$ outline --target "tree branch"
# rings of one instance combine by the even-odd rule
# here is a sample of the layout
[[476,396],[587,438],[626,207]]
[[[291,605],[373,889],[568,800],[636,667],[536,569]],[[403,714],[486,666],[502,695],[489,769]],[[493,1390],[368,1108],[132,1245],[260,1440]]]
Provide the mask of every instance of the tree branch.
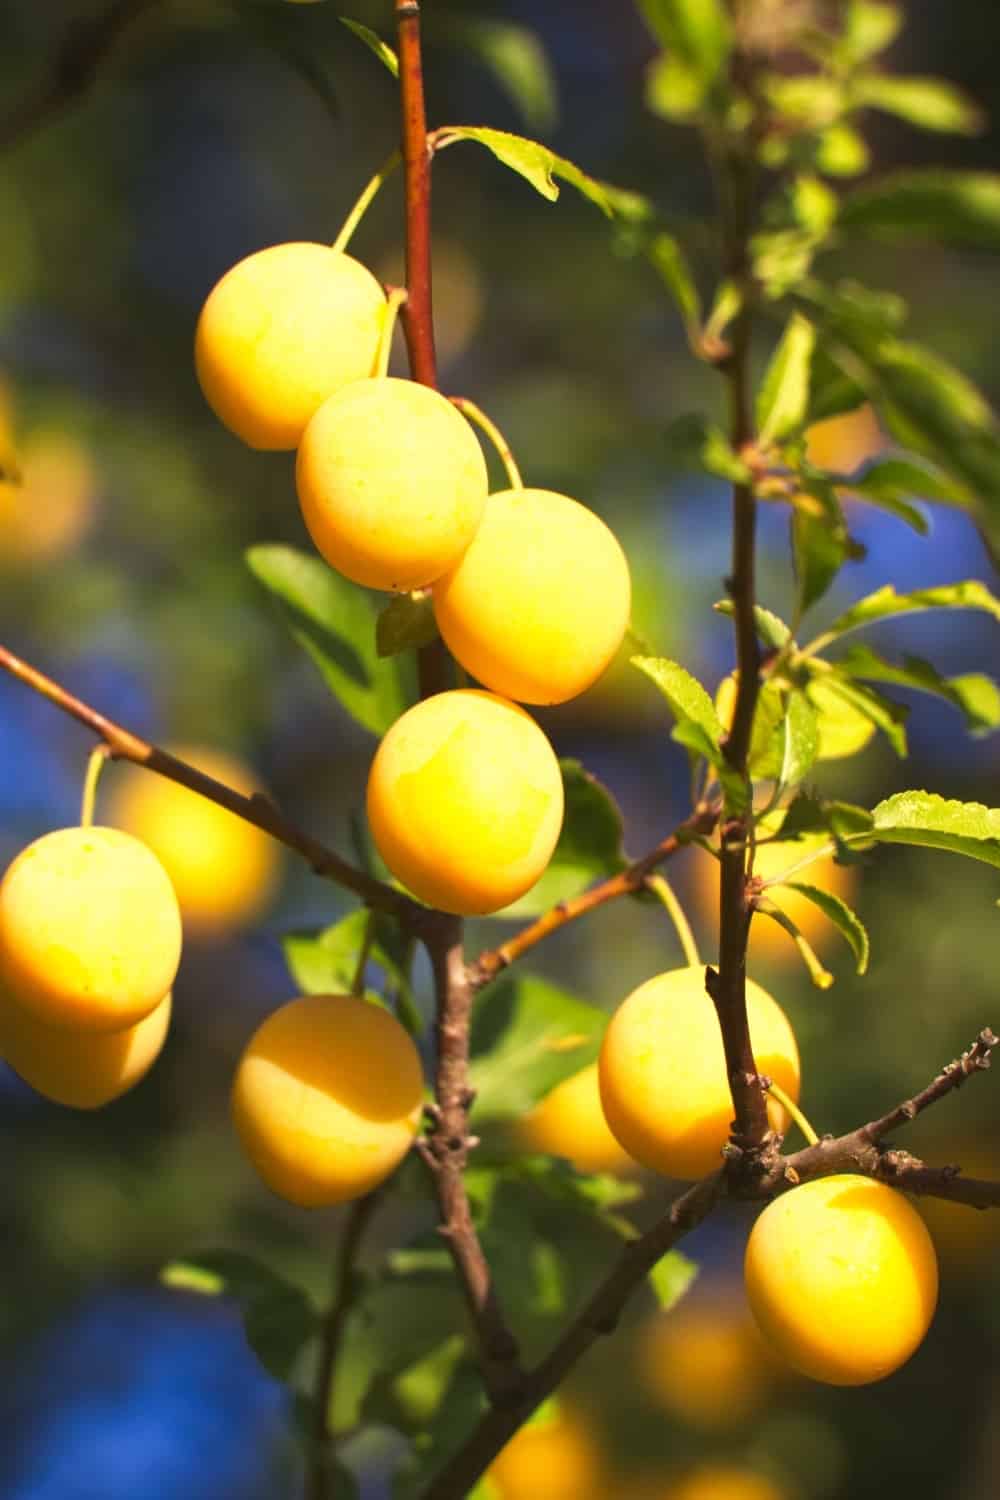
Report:
[[469,981],[476,992],[547,936],[609,901],[641,890],[650,872],[675,854],[696,836],[710,833],[718,820],[719,807],[706,805],[698,808],[669,836],[625,870],[571,899],[561,902],[498,948],[484,951],[469,967]]
[[214,802],[257,827],[305,859],[317,875],[331,879],[360,897],[367,905],[398,917],[408,929],[422,936],[433,914],[415,901],[343,860],[339,855],[287,820],[267,797],[259,793],[246,797],[128,730],[67,691],[62,686],[0,645],[0,667],[90,730],[106,745],[112,758],[128,760],[184,786]]
[[379,1194],[376,1190],[351,1204],[344,1222],[334,1266],[331,1301],[323,1326],[314,1399],[313,1424],[313,1444],[306,1481],[305,1500],[330,1500],[333,1471],[329,1418],[334,1390],[335,1372],[347,1319],[355,1298],[355,1266],[363,1237],[378,1202]]
[[13,147],[43,125],[61,114],[92,86],[103,64],[127,27],[162,0],[115,0],[103,14],[87,19],[76,18],[68,26],[51,59],[47,73],[0,122],[0,151]]

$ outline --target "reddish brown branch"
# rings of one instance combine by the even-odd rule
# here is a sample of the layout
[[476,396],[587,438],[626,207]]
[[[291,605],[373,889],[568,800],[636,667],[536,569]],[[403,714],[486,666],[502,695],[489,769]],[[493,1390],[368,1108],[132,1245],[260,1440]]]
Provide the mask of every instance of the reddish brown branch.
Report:
[[423,935],[433,914],[398,891],[349,864],[336,853],[293,824],[261,793],[246,797],[111,720],[0,645],[0,667],[87,728],[106,744],[113,759],[125,759],[178,783],[216,803],[253,824],[304,858],[316,874],[334,881],[359,896],[368,905],[396,916],[418,935]]
[[484,1382],[494,1405],[507,1404],[523,1384],[517,1345],[504,1317],[487,1261],[475,1229],[463,1177],[470,1153],[477,1141],[468,1133],[468,1114],[474,1096],[469,1086],[469,1038],[473,992],[467,978],[462,945],[462,924],[458,918],[442,924],[438,936],[429,945],[437,996],[435,1105],[431,1112],[434,1124],[431,1133],[421,1144],[421,1153],[433,1176],[441,1217],[440,1233],[445,1240],[459,1276],[471,1321]]
[[669,836],[625,870],[571,899],[561,902],[498,948],[485,951],[470,965],[469,976],[473,989],[477,990],[549,935],[607,902],[642,890],[649,873],[675,854],[695,837],[710,833],[718,820],[718,808],[709,806],[699,808]]
[[406,280],[409,297],[402,314],[412,376],[416,381],[435,387],[437,383],[433,320],[431,255],[431,156],[427,136],[420,27],[420,7],[416,0],[394,0],[398,27],[402,122],[402,148],[405,177],[406,215]]

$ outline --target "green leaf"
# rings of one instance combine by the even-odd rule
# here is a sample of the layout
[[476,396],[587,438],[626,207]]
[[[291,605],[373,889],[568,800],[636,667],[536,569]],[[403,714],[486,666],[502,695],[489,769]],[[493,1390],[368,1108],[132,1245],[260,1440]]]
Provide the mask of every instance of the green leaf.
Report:
[[302,994],[338,995],[350,993],[367,929],[369,913],[362,907],[320,932],[292,932],[282,938],[284,956],[295,984]]
[[701,301],[690,268],[679,242],[671,235],[665,232],[659,232],[651,240],[646,254],[673,297],[681,313],[692,346],[697,350],[700,344]]
[[785,888],[796,890],[817,906],[838,929],[850,946],[856,961],[856,971],[859,976],[867,973],[870,951],[870,944],[867,931],[855,912],[840,898],[830,892],[796,880],[785,883]]
[[684,471],[705,472],[733,483],[746,484],[752,481],[752,472],[732,448],[722,430],[699,414],[689,413],[674,420],[667,429],[666,438],[669,462],[672,467]]
[[857,410],[868,401],[867,391],[851,377],[831,356],[824,344],[820,342],[815,349],[812,364],[808,416],[808,424],[812,424],[834,416]]
[[897,4],[877,3],[873,0],[849,0],[846,11],[844,35],[841,44],[845,60],[851,64],[861,63],[883,51],[894,41],[902,26],[902,12]]
[[782,762],[777,781],[784,787],[794,786],[802,782],[817,758],[819,743],[816,713],[803,693],[793,691],[788,694],[782,729],[783,733]]
[[858,231],[892,241],[930,239],[951,245],[1000,250],[1000,174],[981,172],[953,172],[936,169],[896,172],[856,190],[841,203],[838,220],[841,228]]
[[731,29],[723,0],[638,0],[639,10],[653,35],[666,50],[685,63],[700,83],[702,96],[720,75],[728,57],[731,40]]
[[936,467],[915,456],[875,459],[861,474],[850,478],[851,495],[859,496],[897,515],[922,534],[927,534],[929,528],[926,517],[907,503],[910,498],[962,505],[963,493]]
[[710,696],[701,683],[677,663],[665,658],[634,656],[630,663],[652,680],[666,699],[673,715],[678,722],[690,721],[698,727],[718,751],[724,731]]
[[677,1250],[672,1250],[662,1257],[649,1272],[648,1281],[657,1299],[661,1312],[668,1312],[681,1300],[693,1283],[699,1272],[699,1265]]
[[506,1160],[498,1165],[503,1174],[527,1183],[554,1202],[574,1207],[583,1212],[604,1214],[636,1200],[644,1194],[641,1184],[609,1174],[581,1173],[562,1157],[546,1155],[518,1155],[512,1160]]
[[951,704],[963,714],[968,729],[974,736],[989,733],[1000,724],[1000,693],[992,680],[981,674],[967,674],[949,679],[944,677],[928,662],[921,657],[905,655],[902,666],[895,666],[867,646],[857,645],[850,648],[836,664],[837,670],[853,677],[896,684],[938,696]]
[[808,408],[810,369],[816,334],[813,324],[800,313],[794,313],[768,366],[757,400],[756,416],[759,442],[763,447],[782,441],[803,425]]
[[818,133],[815,146],[814,163],[817,170],[827,175],[840,178],[856,176],[866,171],[870,163],[870,153],[866,142],[861,134],[846,121],[838,121]]
[[949,585],[942,585],[901,594],[890,584],[863,598],[834,620],[827,633],[831,637],[838,637],[848,632],[880,620],[909,613],[937,609],[977,609],[986,612],[1000,622],[1000,602],[984,584],[974,579]]
[[464,140],[480,143],[506,166],[523,177],[548,201],[557,201],[560,191],[557,178],[569,183],[583,196],[598,206],[608,218],[620,218],[632,223],[648,219],[653,211],[649,200],[639,194],[614,187],[589,176],[574,164],[541,143],[510,133],[486,127],[444,126],[435,132],[438,150]]
[[512,101],[530,128],[545,131],[550,130],[556,123],[558,108],[556,81],[544,47],[535,31],[519,24],[494,18],[468,17],[449,14],[429,30],[432,39],[467,49],[480,58]]
[[399,65],[396,53],[376,32],[359,22],[341,15],[338,19],[369,48],[395,78],[399,77]]
[[743,778],[729,765],[720,747],[713,742],[705,730],[693,720],[684,720],[677,723],[672,731],[671,736],[676,742],[683,745],[697,758],[703,758],[712,765],[725,792],[727,807],[730,811],[741,812],[746,809],[749,799],[749,789]]
[[488,1118],[519,1117],[564,1079],[595,1060],[608,1019],[606,1012],[533,975],[489,989],[477,1003],[472,1020],[470,1082],[477,1095],[473,1110],[477,1124]]
[[332,119],[339,122],[340,113],[336,92],[325,61],[316,46],[289,26],[288,14],[278,15],[274,7],[263,5],[252,0],[229,0],[243,27],[247,28],[259,44],[275,53],[311,90]]
[[822,800],[808,793],[800,793],[790,804],[782,819],[776,838],[776,842],[808,840],[818,832],[828,832],[839,844],[848,839],[870,841],[870,833],[873,823],[872,815],[867,809],[835,800]]
[[376,651],[380,658],[390,657],[405,651],[415,650],[430,644],[439,637],[434,612],[430,590],[421,590],[397,596],[379,612],[376,623]]
[[792,939],[807,969],[811,982],[818,988],[825,991],[834,984],[834,976],[824,966],[794,920],[765,893],[757,898],[757,910],[781,927]]
[[793,511],[791,521],[792,547],[797,584],[799,613],[803,614],[827,592],[849,555],[849,546],[846,528],[843,523],[833,523],[824,515],[815,515],[797,506]]
[[970,98],[953,85],[942,80],[928,77],[905,77],[876,73],[855,76],[852,87],[853,97],[857,103],[889,113],[916,127],[933,132],[973,135],[982,129],[983,118],[981,110]]
[[909,712],[905,706],[895,703],[872,688],[850,679],[834,671],[824,671],[819,679],[828,692],[845,701],[885,734],[897,755],[904,758],[907,753],[907,741],[904,725]]
[[992,809],[980,804],[946,799],[937,794],[913,790],[898,793],[879,803],[873,810],[873,837],[880,841],[920,845],[962,854],[1000,868],[1000,809]]
[[159,1280],[169,1287],[209,1297],[223,1296],[236,1301],[242,1314],[248,1343],[265,1368],[279,1380],[287,1379],[305,1343],[317,1331],[320,1321],[318,1312],[304,1292],[252,1257],[235,1251],[219,1250],[203,1252],[171,1262],[162,1269]]
[[315,663],[331,691],[356,721],[376,735],[382,735],[414,700],[412,662],[401,658],[380,662],[375,648],[375,610],[367,595],[316,558],[284,545],[260,545],[250,548],[245,557],[252,573],[277,599],[293,636]]
[[[791,638],[791,631],[784,621],[771,611],[759,605],[754,605],[754,616],[756,631],[761,640],[770,648],[780,650]],[[717,612],[731,618],[735,615],[735,608],[731,599],[723,599],[713,604],[713,609]]]
[[549,864],[537,883],[521,898],[495,915],[500,918],[520,918],[542,914],[561,901],[577,895],[595,880],[617,874],[627,863],[623,849],[623,826],[620,810],[608,790],[576,760],[564,759],[559,762],[563,781],[565,810],[561,833]]
[[651,113],[661,118],[676,121],[687,121],[698,115],[705,98],[705,82],[697,68],[675,53],[663,53],[651,62],[646,72],[645,101]]

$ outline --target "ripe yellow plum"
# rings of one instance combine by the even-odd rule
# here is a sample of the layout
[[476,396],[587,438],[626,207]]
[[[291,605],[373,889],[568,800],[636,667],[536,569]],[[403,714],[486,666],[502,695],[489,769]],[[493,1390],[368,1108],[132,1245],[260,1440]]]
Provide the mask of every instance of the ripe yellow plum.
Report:
[[583,1173],[621,1173],[635,1170],[636,1164],[612,1134],[601,1106],[597,1063],[594,1062],[564,1080],[548,1093],[521,1121],[517,1132],[520,1143],[526,1150],[564,1157]]
[[421,900],[451,913],[470,915],[497,911],[525,893],[545,870],[560,833],[564,804],[561,772],[551,745],[535,721],[520,707],[485,691],[461,690],[438,694],[409,709],[390,729],[377,750],[368,779],[367,812],[376,845],[392,873]]
[[167,873],[151,851],[137,839],[115,828],[73,827],[51,832],[32,843],[15,858],[0,883],[0,977],[16,1001],[40,1022],[94,1032],[119,1031],[142,1020],[160,1004],[174,982],[181,951],[181,920],[177,899]]
[[0,474],[0,567],[54,561],[72,551],[86,531],[94,516],[97,481],[93,459],[84,445],[70,435],[54,429],[40,429],[30,434],[19,449],[17,459],[19,476]]
[[232,1117],[247,1155],[267,1185],[284,1199],[306,1208],[330,1205],[367,1194],[390,1174],[410,1148],[420,1123],[423,1094],[423,1072],[415,1044],[397,1019],[383,1008],[355,996],[313,996],[295,998],[270,1015],[252,1036],[238,1065],[232,1089]]
[[433,588],[435,616],[445,642],[460,664],[486,687],[509,698],[533,704],[559,704],[586,690],[603,674],[622,642],[630,614],[630,581],[627,561],[614,535],[599,517],[575,500],[545,489],[513,489],[489,496],[480,528],[459,561]]
[[682,1422],[706,1430],[728,1429],[746,1421],[768,1400],[781,1367],[760,1334],[740,1292],[739,1301],[724,1287],[688,1299],[678,1308],[656,1316],[647,1327],[640,1347],[639,1362],[645,1385],[662,1406]]
[[[720,1030],[714,1005],[704,988],[704,969],[692,966],[659,974],[634,990],[613,1015],[605,1035],[599,1059],[600,1096],[607,1122],[624,1149],[637,1161],[665,1175],[682,1179],[697,1178],[721,1166],[720,1150],[728,1137],[733,1113]],[[747,1004],[751,1038],[759,1071],[775,1080],[793,1101],[798,1099],[800,1074],[798,1050],[790,1024],[775,1000],[757,984],[747,979]],[[783,1129],[785,1112],[772,1100],[768,1105],[772,1128]]]
[[749,1303],[764,1336],[791,1366],[813,1379],[836,1385],[860,1385],[885,1378],[907,1360],[921,1342],[932,1319],[937,1300],[938,1274],[934,1245],[918,1212],[901,1193],[879,1182],[853,1174],[840,1174],[802,1184],[768,1204],[756,1221],[746,1248],[745,1279]]
[[5,994],[0,997],[0,1055],[36,1092],[57,1103],[77,1109],[97,1109],[130,1090],[145,1076],[159,1056],[168,1032],[172,1003],[169,993],[145,1018],[133,1026],[111,1033],[87,1032],[44,1024]]
[[563,1404],[556,1413],[543,1415],[520,1429],[504,1448],[487,1471],[489,1478],[502,1500],[569,1500],[596,1500],[607,1492],[602,1454],[582,1416]]
[[333,392],[373,373],[386,309],[384,290],[367,268],[351,256],[314,242],[290,242],[265,248],[244,258],[229,270],[210,292],[199,318],[195,342],[196,373],[207,401],[221,421],[252,448],[267,450],[294,449],[312,415]]
[[[108,804],[109,820],[134,835],[152,849],[165,868],[175,888],[186,927],[206,933],[220,932],[252,921],[266,908],[273,894],[279,870],[279,845],[264,833],[222,807],[179,784],[140,768],[126,767],[119,771]],[[171,753],[246,796],[261,790],[248,768],[237,758],[200,745],[174,745]]]
[[700,1466],[661,1490],[662,1500],[787,1500],[786,1492],[765,1475],[741,1466],[720,1464]]
[[483,514],[489,484],[484,456],[470,424],[443,395],[414,381],[392,378],[359,380],[341,389],[322,405],[303,433],[296,469],[298,494],[304,521],[319,552],[331,566],[356,583],[386,591],[406,591],[431,584],[456,562],[475,535]]

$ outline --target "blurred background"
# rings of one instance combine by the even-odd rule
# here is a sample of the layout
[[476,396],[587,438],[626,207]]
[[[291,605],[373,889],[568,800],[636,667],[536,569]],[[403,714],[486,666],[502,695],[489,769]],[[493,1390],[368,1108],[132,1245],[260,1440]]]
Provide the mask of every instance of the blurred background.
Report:
[[[346,852],[374,743],[330,698],[242,560],[256,541],[307,542],[294,496],[291,455],[250,453],[211,416],[194,379],[191,346],[198,309],[217,277],[247,252],[282,239],[329,240],[398,133],[392,80],[324,5],[220,7],[170,0],[129,25],[90,89],[63,112],[8,142],[0,161],[0,364],[3,448],[16,443],[25,486],[0,485],[0,639],[111,716],[153,740],[227,757],[228,778],[262,784],[290,816]],[[256,1181],[229,1128],[227,1094],[235,1060],[259,1019],[293,992],[279,946],[283,932],[328,923],[347,908],[335,890],[252,843],[229,846],[228,866],[255,871],[247,889],[229,892],[217,872],[193,887],[173,1027],[161,1061],[136,1091],[95,1115],[49,1105],[2,1067],[0,1498],[18,1500],[275,1500],[298,1492],[289,1403],[248,1351],[235,1309],[160,1286],[158,1268],[198,1246],[249,1249],[322,1298],[339,1215],[286,1209]],[[640,633],[714,686],[733,664],[729,626],[710,610],[728,565],[726,486],[670,471],[663,434],[672,416],[721,405],[715,376],[690,358],[676,314],[648,266],[625,253],[598,212],[566,191],[555,206],[471,147],[441,157],[434,185],[441,376],[446,389],[480,402],[507,435],[528,481],[576,495],[613,525],[632,561]],[[679,1472],[717,1466],[689,1500],[857,1500],[905,1487],[912,1500],[993,1497],[1000,1482],[1000,1322],[994,1310],[1000,1218],[932,1208],[943,1264],[942,1307],[923,1349],[899,1374],[867,1393],[824,1389],[774,1369],[746,1328],[738,1277],[746,1215],[719,1216],[685,1246],[703,1275],[672,1325],[643,1304],[571,1382],[562,1440],[590,1484],[606,1495],[666,1495]],[[1000,883],[988,868],[926,851],[887,851],[845,874],[874,941],[870,975],[855,980],[847,951],[817,939],[837,986],[816,991],[778,928],[754,939],[751,968],[791,1015],[804,1057],[804,1107],[819,1130],[846,1130],[918,1088],[986,1024],[1000,1025]],[[539,135],[598,177],[646,192],[707,259],[710,192],[693,134],[645,112],[641,84],[653,44],[621,0],[427,0],[431,123],[489,124]],[[660,837],[687,811],[687,766],[654,691],[622,662],[588,695],[542,718],[560,753],[580,758],[621,802],[632,853]],[[960,81],[995,122],[975,139],[924,137],[880,116],[869,123],[874,165],[998,165],[1000,11],[981,0],[913,6],[890,65]],[[994,396],[1000,386],[995,261],[926,248],[910,256],[873,248],[838,255],[837,269],[909,300],[915,335],[953,359]],[[38,835],[76,820],[90,737],[15,681],[0,677],[0,865]],[[948,706],[914,701],[909,765],[882,743],[818,769],[823,789],[866,804],[907,785],[997,805],[1000,740],[969,741]],[[531,967],[609,1010],[646,976],[681,960],[657,908],[616,903],[537,950]],[[930,539],[856,506],[852,526],[868,549],[817,611],[817,629],[849,600],[890,581],[900,589],[994,575],[973,526],[959,513],[932,506]],[[533,29],[550,62],[551,84],[526,122],[491,70],[444,43],[450,20],[503,17]],[[97,9],[63,0],[8,0],[0,9],[0,123],[41,81],[68,23]],[[1000,1102],[988,1078],[921,1119],[904,1144],[990,1176],[1000,1168]],[[941,671],[988,670],[997,663],[998,626],[974,614],[891,623],[879,643],[932,655]],[[389,279],[402,253],[398,180],[367,215],[351,250]],[[784,512],[764,515],[761,600],[782,613],[793,598]],[[697,849],[671,867],[708,957],[715,937],[710,895]],[[851,469],[882,441],[864,416],[824,433],[832,466]],[[371,1260],[430,1217],[416,1200],[386,1213],[370,1237]],[[128,773],[112,765],[102,782],[99,819],[127,795]],[[353,0],[351,14],[389,35],[389,4]],[[497,922],[471,928],[470,951],[502,939]],[[647,1183],[639,1220],[663,1205],[665,1186]],[[360,1455],[366,1495],[382,1495],[377,1469]]]

